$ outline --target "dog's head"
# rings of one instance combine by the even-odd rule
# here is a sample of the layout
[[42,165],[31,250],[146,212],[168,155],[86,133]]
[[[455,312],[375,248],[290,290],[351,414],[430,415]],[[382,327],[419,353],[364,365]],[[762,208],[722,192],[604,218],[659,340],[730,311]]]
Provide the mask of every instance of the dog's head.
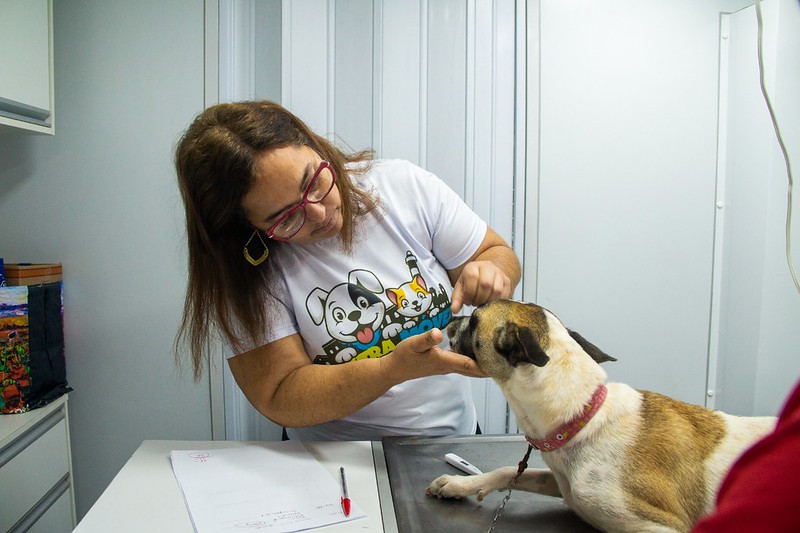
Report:
[[448,325],[446,330],[453,351],[475,359],[483,370],[492,377],[499,380],[507,379],[515,368],[525,365],[544,367],[554,357],[560,357],[566,336],[573,340],[597,363],[616,360],[575,332],[564,327],[555,315],[538,305],[508,300],[496,300],[478,307],[470,317],[456,317]]

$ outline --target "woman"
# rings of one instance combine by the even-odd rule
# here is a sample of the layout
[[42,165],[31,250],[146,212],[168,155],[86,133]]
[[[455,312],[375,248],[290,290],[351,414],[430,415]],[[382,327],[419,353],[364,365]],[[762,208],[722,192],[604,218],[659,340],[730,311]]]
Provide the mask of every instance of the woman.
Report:
[[194,374],[199,379],[208,353],[206,342],[213,331],[220,331],[235,353],[228,361],[233,376],[253,406],[272,421],[287,428],[289,437],[310,440],[372,440],[387,435],[471,434],[476,431],[476,416],[466,376],[485,376],[472,360],[440,348],[443,326],[464,305],[477,305],[494,298],[510,297],[520,277],[519,261],[506,243],[480,219],[440,179],[405,161],[372,161],[371,152],[344,154],[280,105],[263,101],[215,105],[198,116],[180,141],[176,151],[176,167],[187,219],[189,278],[183,320],[175,348],[185,341],[191,350]]

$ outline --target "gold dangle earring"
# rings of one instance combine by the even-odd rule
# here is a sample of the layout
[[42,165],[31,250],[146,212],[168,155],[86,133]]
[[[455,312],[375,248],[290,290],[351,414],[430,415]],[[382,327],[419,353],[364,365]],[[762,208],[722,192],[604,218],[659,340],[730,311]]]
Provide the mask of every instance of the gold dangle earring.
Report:
[[[259,231],[256,229],[244,246],[243,251],[244,257],[250,264],[254,266],[258,266],[264,262],[267,258],[269,254],[269,250],[266,244],[261,236]],[[264,249],[263,253],[259,258],[255,258],[249,253],[248,246],[256,235],[259,239]]]

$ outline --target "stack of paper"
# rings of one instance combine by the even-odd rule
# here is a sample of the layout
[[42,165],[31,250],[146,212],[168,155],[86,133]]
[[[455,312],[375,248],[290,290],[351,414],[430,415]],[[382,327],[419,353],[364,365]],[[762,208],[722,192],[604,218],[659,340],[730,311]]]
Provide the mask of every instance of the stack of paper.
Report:
[[345,517],[342,510],[340,485],[300,442],[289,441],[278,443],[253,443],[241,447],[220,449],[171,451],[170,457],[174,473],[180,486],[195,529],[199,533],[213,533],[229,531],[240,531],[244,528],[281,532],[299,531],[366,517],[364,513],[354,502],[349,517]]

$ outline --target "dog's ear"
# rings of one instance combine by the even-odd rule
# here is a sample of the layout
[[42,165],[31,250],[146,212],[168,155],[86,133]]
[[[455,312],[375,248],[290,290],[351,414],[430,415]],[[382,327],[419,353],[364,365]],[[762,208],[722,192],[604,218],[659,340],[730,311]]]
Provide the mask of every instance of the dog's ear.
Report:
[[568,331],[571,337],[583,348],[586,353],[592,357],[597,363],[601,363],[609,361],[617,361],[617,359],[605,353],[599,348],[587,340],[578,333],[569,329]]
[[495,331],[494,346],[497,352],[503,355],[512,366],[516,366],[521,363],[527,363],[542,367],[549,361],[549,358],[540,346],[535,336],[531,330],[526,328],[521,328],[513,323],[506,323]]
[[329,293],[318,287],[317,287],[308,295],[306,302],[306,308],[314,323],[318,325],[322,324],[325,318],[325,304]]

